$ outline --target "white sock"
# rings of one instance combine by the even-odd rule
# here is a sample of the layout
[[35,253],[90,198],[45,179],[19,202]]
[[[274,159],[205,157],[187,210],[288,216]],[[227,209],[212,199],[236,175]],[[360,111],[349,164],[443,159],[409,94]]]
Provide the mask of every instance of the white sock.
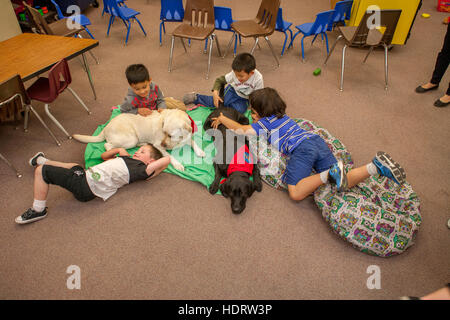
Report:
[[366,167],[368,172],[370,176],[378,174],[378,172],[377,168],[373,162],[372,162],[366,165]]
[[322,182],[323,184],[324,182],[324,184],[328,182],[329,170],[327,170],[320,173],[320,178]]
[[39,165],[41,165],[45,164],[45,161],[46,163],[48,159],[42,156],[40,156],[36,159],[36,163]]
[[33,205],[32,209],[37,212],[42,212],[46,207],[46,200],[38,200],[34,199]]

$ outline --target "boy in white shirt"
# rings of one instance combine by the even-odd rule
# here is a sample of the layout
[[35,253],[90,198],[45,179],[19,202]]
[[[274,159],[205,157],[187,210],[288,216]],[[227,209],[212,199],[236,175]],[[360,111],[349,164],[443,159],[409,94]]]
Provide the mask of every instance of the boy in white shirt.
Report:
[[248,53],[240,53],[234,59],[232,65],[232,71],[229,73],[216,79],[212,90],[214,96],[201,95],[193,92],[185,95],[182,100],[186,105],[190,104],[203,105],[212,108],[222,106],[233,108],[242,114],[248,109],[248,97],[253,91],[264,88],[263,77],[261,73],[256,68],[256,62],[253,56]]
[[70,191],[77,200],[84,202],[90,201],[97,197],[101,198],[105,201],[114,194],[123,186],[139,180],[147,180],[156,176],[164,170],[170,162],[170,157],[163,157],[160,151],[148,143],[138,149],[132,157],[124,148],[115,148],[103,153],[101,157],[105,161],[86,170],[77,164],[59,162],[47,159],[43,153],[39,152],[29,160],[29,164],[35,168],[34,191],[34,201],[32,206],[14,220],[19,224],[25,224],[45,218],[47,214],[46,202],[50,184],[58,185]]

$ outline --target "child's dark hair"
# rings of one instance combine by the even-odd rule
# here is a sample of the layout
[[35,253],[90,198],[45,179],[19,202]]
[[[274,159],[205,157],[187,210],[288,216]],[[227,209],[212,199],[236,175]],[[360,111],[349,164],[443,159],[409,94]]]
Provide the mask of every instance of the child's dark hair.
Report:
[[129,84],[134,84],[141,83],[147,81],[151,80],[150,79],[149,73],[146,67],[142,64],[133,64],[128,66],[125,72],[125,74]]
[[158,160],[163,157],[161,151],[154,147],[152,144],[148,143],[146,145],[151,147],[151,150],[150,155],[152,159],[157,160]]
[[264,117],[275,116],[279,119],[285,115],[286,105],[276,90],[269,87],[267,87],[262,89],[256,90],[250,94],[249,99],[249,103],[252,109],[256,111],[260,117]]
[[239,53],[234,59],[232,63],[232,70],[240,72],[241,71],[245,71],[246,73],[250,73],[256,69],[256,62],[254,57],[249,53]]

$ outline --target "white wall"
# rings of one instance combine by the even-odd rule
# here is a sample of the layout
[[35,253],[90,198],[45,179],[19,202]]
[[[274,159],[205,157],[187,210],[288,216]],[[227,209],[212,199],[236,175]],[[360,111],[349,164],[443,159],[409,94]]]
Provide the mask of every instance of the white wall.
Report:
[[10,0],[0,0],[0,41],[5,40],[22,33],[20,26],[16,17],[14,11],[12,4]]

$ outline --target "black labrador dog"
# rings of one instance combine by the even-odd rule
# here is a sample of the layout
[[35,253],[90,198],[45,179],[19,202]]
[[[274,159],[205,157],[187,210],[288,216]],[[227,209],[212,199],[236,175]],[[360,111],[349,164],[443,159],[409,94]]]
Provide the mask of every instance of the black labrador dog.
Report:
[[[248,125],[249,121],[246,117],[234,109],[226,107],[219,107],[212,112],[208,117],[204,125],[204,130],[212,136],[217,152],[213,160],[215,171],[215,178],[209,189],[210,194],[216,194],[219,189],[224,197],[231,199],[231,209],[234,214],[239,214],[245,209],[247,199],[252,195],[255,190],[259,192],[263,189],[259,170],[256,159],[249,150],[248,143],[248,139],[243,135],[239,135],[229,130],[222,124],[219,125],[216,132],[212,127],[212,118],[218,117],[221,112],[225,116],[238,122],[243,125]],[[221,183],[221,177],[226,177],[225,181]],[[253,181],[250,180],[250,176],[253,176]]]

